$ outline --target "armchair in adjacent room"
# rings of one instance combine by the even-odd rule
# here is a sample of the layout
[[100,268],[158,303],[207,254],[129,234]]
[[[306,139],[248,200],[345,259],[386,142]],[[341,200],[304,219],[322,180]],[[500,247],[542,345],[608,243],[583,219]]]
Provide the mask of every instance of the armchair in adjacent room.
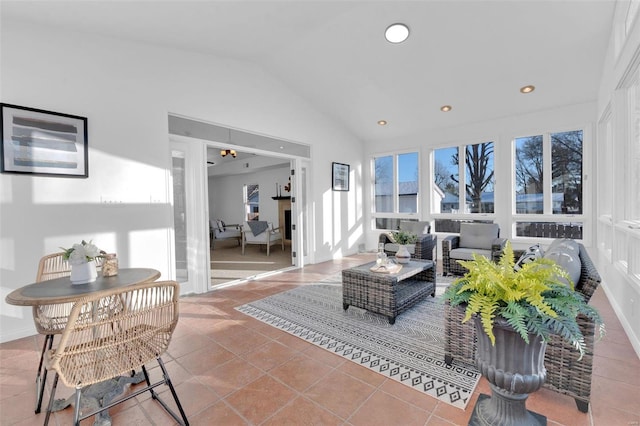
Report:
[[241,233],[242,233],[242,254],[244,254],[246,245],[251,244],[266,245],[267,255],[268,257],[270,253],[270,246],[280,242],[283,252],[284,250],[284,239],[279,227],[274,229],[273,223],[264,221],[250,221],[248,222],[244,222]]
[[484,256],[495,261],[499,260],[503,252],[507,239],[499,237],[500,231],[498,224],[488,223],[460,223],[460,235],[454,235],[444,238],[442,242],[443,268],[443,274],[465,275],[466,269],[457,262],[459,260],[472,260],[474,253]]
[[[415,244],[406,246],[412,258],[436,261],[436,251],[437,239],[436,235],[430,234],[430,223],[425,221],[400,221],[399,230],[416,235],[418,238]],[[389,256],[395,256],[399,246],[393,239],[392,233],[388,232],[380,233],[379,242],[384,244],[385,253]]]
[[241,226],[238,224],[227,224],[219,219],[214,222],[210,220],[210,236],[211,248],[213,248],[216,240],[232,239],[236,239],[240,246],[242,237],[241,230]]

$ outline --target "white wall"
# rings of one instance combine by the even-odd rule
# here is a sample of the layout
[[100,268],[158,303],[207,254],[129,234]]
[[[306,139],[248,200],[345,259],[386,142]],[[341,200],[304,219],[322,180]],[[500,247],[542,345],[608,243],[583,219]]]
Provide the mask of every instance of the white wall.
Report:
[[[0,179],[0,287],[1,293],[0,342],[35,333],[30,309],[7,305],[3,300],[10,291],[34,281],[39,257],[84,239],[91,239],[102,249],[118,253],[122,267],[152,267],[160,270],[164,279],[172,278],[170,235],[173,221],[168,189],[170,163],[167,115],[173,113],[311,145],[313,164],[311,172],[314,185],[311,198],[313,216],[324,219],[314,224],[317,262],[356,252],[362,233],[358,196],[359,175],[354,176],[350,193],[332,193],[330,189],[331,161],[350,163],[354,170],[361,170],[362,144],[335,122],[330,121],[301,98],[253,64],[54,29],[1,18],[0,89],[2,102],[88,117],[89,147],[89,179],[78,179],[1,174]],[[102,204],[103,200],[118,201],[117,206]]]

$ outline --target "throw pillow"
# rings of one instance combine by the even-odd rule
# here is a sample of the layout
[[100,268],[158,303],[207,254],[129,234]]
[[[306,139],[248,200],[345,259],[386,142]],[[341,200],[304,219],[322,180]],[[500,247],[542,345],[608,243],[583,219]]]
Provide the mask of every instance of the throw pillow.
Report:
[[224,223],[221,219],[217,219],[216,222],[218,228],[220,232],[224,232]]
[[515,264],[514,269],[517,273],[524,265],[529,263],[535,260],[535,259],[542,258],[544,254],[539,244],[530,247],[523,253]]
[[[575,242],[564,241],[562,244],[558,244],[553,247],[548,249],[544,257],[548,259],[552,259],[568,273],[574,285],[578,285],[581,274],[581,262],[579,256],[579,248]],[[562,281],[567,281],[563,279]]]

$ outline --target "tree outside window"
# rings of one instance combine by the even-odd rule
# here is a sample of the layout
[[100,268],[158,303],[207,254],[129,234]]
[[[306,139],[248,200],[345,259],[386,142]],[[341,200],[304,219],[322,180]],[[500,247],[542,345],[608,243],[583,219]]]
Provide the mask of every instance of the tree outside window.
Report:
[[[439,149],[434,152],[434,179],[436,195],[440,200],[436,200],[436,213],[493,213],[495,208],[494,197],[494,145],[492,141],[478,144],[464,146],[464,182],[460,182],[459,173],[460,155],[461,149],[457,147]],[[464,193],[460,195],[459,186],[465,187]]]
[[515,178],[516,200],[516,213],[521,214],[544,214],[543,179],[543,139],[542,135],[518,138],[515,141]]
[[562,194],[562,202],[557,205],[554,201],[553,214],[582,214],[583,209],[582,178],[583,132],[579,130],[551,134],[552,189],[552,194]]
[[[515,186],[516,214],[536,215],[581,215],[583,211],[582,177],[583,169],[583,130],[570,131],[515,138]],[[516,235],[523,237],[550,238],[567,238],[582,239],[583,223],[572,219],[551,220],[547,217],[536,220],[516,220]],[[550,178],[544,174],[544,170],[550,171]]]
[[435,204],[435,213],[447,213],[456,212],[460,209],[459,202],[458,166],[455,160],[458,150],[457,146],[451,148],[447,148],[435,150],[434,155],[434,180],[436,197]]

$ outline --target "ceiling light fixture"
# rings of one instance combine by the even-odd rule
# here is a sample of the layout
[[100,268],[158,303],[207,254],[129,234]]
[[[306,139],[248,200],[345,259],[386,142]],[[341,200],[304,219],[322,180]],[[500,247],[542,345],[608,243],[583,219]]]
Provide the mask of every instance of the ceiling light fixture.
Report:
[[452,106],[448,105],[445,105],[440,108],[442,112],[448,112],[452,110]]
[[378,125],[383,126],[387,125],[389,123],[385,120],[378,120],[377,123]]
[[225,156],[230,155],[234,158],[236,158],[237,154],[237,153],[235,150],[231,149],[224,149],[226,150],[221,150],[220,155],[223,157],[227,157]]
[[388,42],[396,44],[404,42],[408,38],[409,34],[409,28],[404,24],[400,23],[396,23],[389,26],[385,31],[385,37]]
[[528,85],[521,88],[520,87],[520,92],[524,94],[527,94],[532,92],[535,90],[535,86],[531,85]]

